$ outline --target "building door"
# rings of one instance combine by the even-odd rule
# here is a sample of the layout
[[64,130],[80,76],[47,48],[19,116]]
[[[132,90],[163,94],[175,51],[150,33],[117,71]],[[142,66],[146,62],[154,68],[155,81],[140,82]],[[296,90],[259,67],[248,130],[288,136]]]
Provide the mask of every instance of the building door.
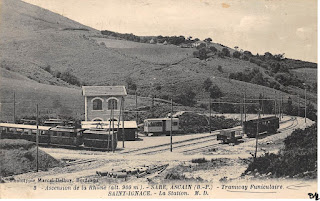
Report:
[[162,132],[165,133],[166,131],[166,120],[162,120]]

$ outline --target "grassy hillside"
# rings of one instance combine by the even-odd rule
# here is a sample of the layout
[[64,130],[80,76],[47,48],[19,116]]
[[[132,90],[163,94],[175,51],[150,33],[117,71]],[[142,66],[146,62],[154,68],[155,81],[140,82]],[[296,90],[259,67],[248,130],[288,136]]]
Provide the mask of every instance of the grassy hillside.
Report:
[[[67,72],[77,77],[81,83],[88,85],[126,85],[126,80],[131,79],[133,83],[137,85],[138,93],[142,96],[154,95],[160,97],[169,97],[182,91],[187,88],[191,88],[196,94],[196,99],[209,98],[208,93],[203,90],[202,84],[206,78],[210,78],[214,84],[220,87],[225,98],[238,101],[246,90],[248,97],[257,98],[261,92],[268,96],[274,98],[274,90],[259,85],[228,79],[230,73],[245,71],[249,71],[255,68],[259,69],[266,79],[275,81],[273,77],[269,76],[262,67],[250,62],[229,57],[222,58],[214,57],[203,61],[193,57],[194,48],[182,48],[172,45],[166,45],[139,43],[111,38],[107,38],[98,31],[47,10],[16,0],[4,0],[1,1],[0,48],[1,85],[0,90],[1,96],[1,118],[5,119],[11,116],[12,107],[10,101],[13,91],[17,91],[17,111],[21,114],[34,114],[34,103],[38,101],[45,110],[64,108],[60,110],[79,116],[83,115],[83,103],[80,88],[70,85],[56,74]],[[134,99],[129,97],[127,103],[134,104]],[[221,45],[213,44],[219,50],[223,49]],[[284,99],[288,97],[287,93],[282,92]]]
[[[36,169],[36,147],[34,143],[24,140],[0,139],[0,154],[1,158],[0,167],[0,177],[5,177],[37,170]],[[63,163],[57,160],[50,155],[43,151],[39,149],[39,170],[47,170],[54,167],[63,166]]]

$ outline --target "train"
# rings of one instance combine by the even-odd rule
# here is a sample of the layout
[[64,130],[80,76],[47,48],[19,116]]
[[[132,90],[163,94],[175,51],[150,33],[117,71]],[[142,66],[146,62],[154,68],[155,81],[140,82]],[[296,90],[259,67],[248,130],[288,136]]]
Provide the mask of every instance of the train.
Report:
[[[74,126],[57,126],[53,127],[47,126],[38,126],[39,133],[38,138],[39,145],[57,146],[61,147],[80,148],[95,150],[115,150],[117,146],[117,131],[112,132],[112,130],[102,128],[92,129],[87,129],[77,128]],[[8,123],[0,123],[0,139],[24,139],[29,141],[36,142],[37,126],[35,125],[16,124]]]
[[241,126],[237,126],[237,127],[226,129],[221,130],[217,135],[217,139],[219,142],[219,140],[223,142],[221,143],[237,143],[239,139],[242,139],[243,135],[242,128]]
[[[157,135],[164,134],[169,135],[171,130],[171,118],[155,118],[151,119],[145,119],[144,122],[144,133],[147,134]],[[179,118],[172,118],[172,132],[176,133],[177,132],[179,131]]]
[[257,128],[259,128],[259,129],[258,133],[262,133],[275,134],[279,128],[279,118],[274,116],[270,117],[265,117],[263,118],[250,120],[243,123],[243,132],[249,137],[256,137],[257,132]]

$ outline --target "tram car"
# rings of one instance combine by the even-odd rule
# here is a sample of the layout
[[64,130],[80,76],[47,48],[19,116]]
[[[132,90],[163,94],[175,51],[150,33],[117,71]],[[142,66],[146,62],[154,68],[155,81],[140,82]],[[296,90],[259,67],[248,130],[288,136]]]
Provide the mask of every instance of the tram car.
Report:
[[[145,119],[144,122],[144,131],[146,134],[150,134],[157,135],[164,134],[168,135],[170,133],[171,127],[171,118],[155,118],[151,119]],[[172,131],[175,132],[179,131],[179,118],[172,118]]]
[[242,139],[243,135],[242,131],[242,127],[240,126],[237,127],[226,129],[221,130],[217,135],[217,139],[219,142],[219,140],[223,142],[221,143],[235,143],[240,139]]
[[[39,134],[38,138],[40,145],[46,145],[63,147],[78,148],[87,148],[101,150],[107,150],[116,149],[117,145],[117,138],[112,138],[112,131],[107,131],[106,129],[97,131],[97,130],[74,128],[75,127],[58,126],[54,127],[42,126],[38,126]],[[33,125],[16,124],[4,123],[0,123],[0,139],[24,139],[29,141],[36,142],[37,126]],[[112,147],[111,141],[113,141],[113,145]],[[113,133],[116,135],[116,132]]]
[[[257,126],[259,129],[258,133],[262,133],[275,134],[279,128],[279,118],[274,116],[272,117],[268,117],[257,119],[255,119],[244,122],[243,126],[243,130],[245,134],[249,137],[256,137],[257,131]],[[258,123],[259,121],[259,125],[258,127]]]

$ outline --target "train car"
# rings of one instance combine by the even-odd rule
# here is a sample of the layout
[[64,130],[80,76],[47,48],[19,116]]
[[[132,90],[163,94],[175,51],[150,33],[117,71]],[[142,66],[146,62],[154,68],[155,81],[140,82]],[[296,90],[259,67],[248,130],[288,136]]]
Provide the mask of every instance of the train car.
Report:
[[115,150],[117,146],[118,139],[117,138],[117,132],[112,132],[112,130],[104,129],[88,129],[90,130],[85,130],[83,133],[83,143],[84,147],[89,148],[99,149],[104,150]]
[[[37,127],[34,125],[17,124],[5,123],[0,123],[0,131],[1,139],[24,139],[26,140],[35,142],[36,140]],[[44,144],[49,144],[50,140],[49,131],[51,127],[43,126],[38,126],[39,134],[39,143]]]
[[221,130],[219,134],[217,134],[217,140],[219,140],[223,142],[224,143],[235,143],[240,139],[242,139],[243,135],[242,131],[242,127],[240,126],[237,127],[226,129]]
[[[147,134],[159,135],[160,134],[166,134],[170,133],[171,127],[171,118],[155,118],[153,119],[145,119],[144,122],[144,132]],[[179,118],[172,118],[172,131],[175,132],[179,131]]]
[[[78,148],[86,148],[102,150],[110,150],[117,147],[117,132],[114,132],[114,136],[112,139],[112,132],[104,129],[95,129],[97,130],[89,129],[75,129],[74,127],[60,126],[53,127],[43,126],[38,126],[39,134],[39,144],[65,147]],[[23,139],[34,142],[36,141],[37,126],[33,125],[15,124],[4,123],[0,123],[0,139]],[[113,148],[112,145],[112,141],[113,143]]]
[[[243,126],[243,130],[245,134],[249,137],[255,137],[257,133],[257,126],[259,128],[258,134],[259,133],[265,133],[272,134],[276,133],[279,128],[279,118],[274,116],[275,117],[268,117],[257,119],[251,120],[244,122]],[[258,125],[258,121],[259,122],[259,126],[256,125]]]
[[57,126],[49,129],[50,139],[50,145],[62,146],[67,147],[78,147],[82,145],[83,144],[82,135],[83,129],[76,129],[73,127],[61,126]]
[[[110,125],[110,122],[108,121],[82,121],[81,124],[81,128],[86,129],[107,129],[114,127],[114,129],[117,133],[117,136],[118,140],[123,140],[122,138],[123,136],[122,131],[122,127],[124,127],[124,136],[126,141],[132,141],[136,140],[136,134],[138,126],[137,127],[136,121],[123,121],[125,122],[119,121],[113,121],[114,125]],[[122,126],[122,123],[124,123],[124,126]],[[118,128],[119,126],[119,131],[118,132]]]

